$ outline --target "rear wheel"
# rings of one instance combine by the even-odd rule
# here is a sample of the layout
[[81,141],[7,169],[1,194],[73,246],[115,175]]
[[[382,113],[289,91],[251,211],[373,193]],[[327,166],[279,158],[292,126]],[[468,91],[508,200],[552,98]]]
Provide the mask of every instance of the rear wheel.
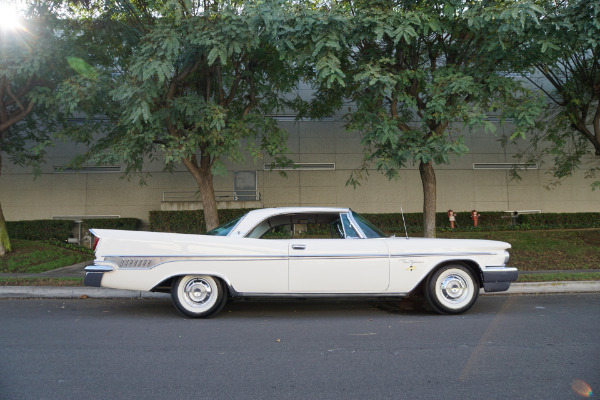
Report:
[[426,282],[425,288],[425,296],[430,306],[437,312],[441,314],[459,314],[464,312],[471,308],[477,299],[479,292],[479,286],[477,281],[471,270],[463,264],[456,264],[448,265],[441,267],[431,274]]
[[195,275],[187,275],[174,280],[171,292],[171,297],[176,309],[184,316],[195,318],[208,318],[217,314],[223,307],[226,301],[226,297],[224,287],[220,280],[211,276]]

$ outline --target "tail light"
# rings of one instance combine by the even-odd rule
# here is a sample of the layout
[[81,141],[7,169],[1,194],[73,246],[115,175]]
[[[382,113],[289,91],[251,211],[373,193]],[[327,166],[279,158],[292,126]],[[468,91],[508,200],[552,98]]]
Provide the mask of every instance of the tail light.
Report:
[[100,239],[99,237],[95,236],[94,237],[92,248],[92,250],[95,251]]

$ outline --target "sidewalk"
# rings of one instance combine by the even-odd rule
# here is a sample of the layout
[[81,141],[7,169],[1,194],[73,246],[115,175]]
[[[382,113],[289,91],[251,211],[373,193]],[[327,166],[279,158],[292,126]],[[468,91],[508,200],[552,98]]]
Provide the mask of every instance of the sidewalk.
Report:
[[[170,294],[139,291],[125,290],[91,287],[63,287],[41,286],[0,286],[0,298],[108,298],[169,298]],[[487,293],[481,292],[482,295],[540,294],[561,293],[587,293],[600,292],[600,281],[557,281],[553,282],[512,283],[507,292]],[[33,277],[40,278],[79,277],[83,278],[85,274],[84,267],[90,263],[86,262],[38,274],[20,274],[0,273],[0,277]],[[600,272],[600,270],[577,270],[575,271],[530,271],[519,274],[530,274],[564,272]]]

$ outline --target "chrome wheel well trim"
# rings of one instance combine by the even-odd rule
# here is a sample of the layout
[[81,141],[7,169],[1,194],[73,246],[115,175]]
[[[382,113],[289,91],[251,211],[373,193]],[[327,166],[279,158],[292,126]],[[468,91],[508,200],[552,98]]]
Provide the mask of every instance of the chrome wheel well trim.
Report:
[[[428,274],[427,277],[429,277],[435,273],[438,269],[447,265],[458,264],[463,266],[469,269],[474,276],[477,282],[479,288],[483,287],[483,275],[481,267],[476,261],[469,259],[456,259],[452,260],[444,260],[434,266]],[[424,279],[423,282],[427,281],[429,279]]]
[[219,279],[227,288],[231,296],[233,290],[236,293],[229,279],[224,276],[220,274],[210,273],[194,272],[192,273],[178,273],[167,277],[163,279],[149,290],[152,292],[160,292],[165,291],[158,288],[168,287],[170,288],[175,280],[181,277],[188,276],[208,276],[217,279]]

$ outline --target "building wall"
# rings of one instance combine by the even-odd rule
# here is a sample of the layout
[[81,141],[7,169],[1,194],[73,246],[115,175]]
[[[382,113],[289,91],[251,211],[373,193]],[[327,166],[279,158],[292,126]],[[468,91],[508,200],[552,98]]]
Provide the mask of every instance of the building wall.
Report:
[[[390,181],[378,171],[372,170],[356,189],[345,184],[353,170],[360,167],[362,160],[362,149],[359,136],[345,132],[343,120],[333,118],[325,121],[279,122],[289,133],[290,158],[299,163],[335,163],[335,170],[289,170],[284,178],[278,172],[265,170],[264,165],[268,160],[253,161],[249,159],[242,163],[228,165],[228,175],[215,178],[215,190],[220,191],[233,191],[233,171],[256,171],[258,188],[263,206],[348,206],[359,212],[399,212],[402,207],[405,212],[421,212],[423,197],[417,165],[402,170],[398,179]],[[119,172],[59,173],[54,168],[65,164],[72,155],[84,149],[65,143],[59,143],[50,153],[41,175],[34,180],[30,170],[10,164],[5,155],[0,178],[0,202],[7,220],[44,219],[60,216],[90,216],[113,215],[139,218],[147,222],[149,210],[160,210],[164,192],[195,192],[197,188],[192,177],[183,167],[172,173],[162,172],[163,165],[159,162],[148,163],[144,170],[152,175],[146,179],[147,185],[140,187],[138,177],[124,180]],[[501,135],[510,135],[510,126],[499,127],[496,136],[480,132],[467,132],[465,142],[471,152],[453,160],[450,164],[437,166],[437,210],[465,211],[475,209],[479,211],[536,210],[544,212],[571,212],[600,211],[600,192],[592,190],[580,171],[551,191],[544,188],[552,181],[545,169],[522,171],[522,182],[509,181],[508,170],[485,170],[473,169],[473,163],[511,163],[518,146],[512,144],[505,149],[499,142]]]

